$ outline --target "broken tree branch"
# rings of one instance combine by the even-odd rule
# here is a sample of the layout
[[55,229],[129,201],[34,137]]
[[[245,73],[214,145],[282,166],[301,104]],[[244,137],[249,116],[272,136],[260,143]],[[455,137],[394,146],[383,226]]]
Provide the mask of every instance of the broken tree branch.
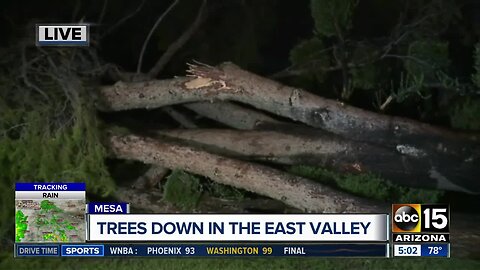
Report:
[[136,15],[142,8],[145,2],[145,0],[142,0],[135,10],[123,17],[110,27],[102,34],[100,38],[103,38],[111,33],[124,23]]
[[166,113],[173,119],[185,128],[192,129],[197,128],[197,125],[187,117],[183,114],[180,112],[179,112],[173,108],[168,106],[161,109]]
[[160,183],[164,177],[168,174],[169,170],[169,169],[156,165],[151,165],[149,169],[135,181],[132,185],[133,188],[141,190],[142,189],[151,189],[159,186]]
[[140,51],[137,67],[136,73],[141,73],[141,70],[143,62],[143,57],[147,46],[149,42],[151,37],[160,23],[166,16],[174,7],[174,6],[178,4],[179,0],[174,0],[174,1],[158,18],[148,34],[142,46],[141,53]]
[[192,24],[189,27],[175,42],[171,43],[167,49],[153,67],[148,73],[148,75],[151,79],[157,77],[176,52],[183,47],[185,43],[189,40],[198,28],[204,19],[205,15],[205,9],[207,0],[203,0],[196,17]]

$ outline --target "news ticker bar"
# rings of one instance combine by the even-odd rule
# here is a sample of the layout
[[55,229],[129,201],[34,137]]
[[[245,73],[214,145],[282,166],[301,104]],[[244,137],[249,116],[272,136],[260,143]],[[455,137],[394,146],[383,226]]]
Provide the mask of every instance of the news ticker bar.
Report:
[[389,257],[390,251],[390,247],[388,243],[363,244],[300,244],[296,243],[282,244],[240,244],[236,243],[228,244],[220,244],[216,243],[214,244],[15,244],[15,257],[43,257],[47,256],[52,257],[293,257]]

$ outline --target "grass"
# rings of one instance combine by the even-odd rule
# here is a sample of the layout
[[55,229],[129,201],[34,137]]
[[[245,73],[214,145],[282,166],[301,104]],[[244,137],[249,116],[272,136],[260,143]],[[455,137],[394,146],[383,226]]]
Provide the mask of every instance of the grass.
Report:
[[444,194],[443,191],[404,187],[396,185],[373,174],[368,173],[358,174],[343,174],[331,171],[323,168],[301,165],[293,165],[288,170],[290,173],[317,181],[321,183],[329,185],[362,197],[383,201],[391,202],[395,201],[400,202],[418,203],[425,202],[432,203],[439,202]]
[[143,270],[154,269],[158,270],[163,269],[436,269],[480,269],[480,261],[453,259],[357,259],[296,258],[229,258],[225,259],[207,258],[120,258],[116,259],[70,258],[41,258],[29,259],[27,258],[15,259],[11,253],[3,253],[0,257],[0,269],[14,269],[18,270],[25,269],[79,269],[132,270],[139,269]]
[[175,170],[167,177],[167,181],[164,187],[164,199],[169,202],[185,211],[193,210],[201,197],[202,189],[199,178],[180,170]]

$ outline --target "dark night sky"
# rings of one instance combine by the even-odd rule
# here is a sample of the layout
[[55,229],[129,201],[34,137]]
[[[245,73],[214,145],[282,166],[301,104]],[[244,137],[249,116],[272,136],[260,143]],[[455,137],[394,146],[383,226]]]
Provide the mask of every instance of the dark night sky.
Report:
[[[290,49],[300,41],[312,35],[312,21],[309,8],[309,1],[237,1],[209,1],[209,17],[173,61],[183,62],[189,59],[200,59],[211,64],[218,64],[215,62],[232,60],[239,51],[228,51],[242,40],[242,31],[247,27],[252,27],[257,39],[262,39],[257,45],[260,58],[253,64],[245,63],[251,70],[263,74],[273,73],[289,65],[288,57]],[[104,1],[21,1],[7,0],[0,3],[0,32],[3,37],[0,41],[0,46],[14,46],[20,36],[33,35],[35,22],[76,22],[82,19],[87,22],[98,22],[103,7]],[[169,1],[157,1],[147,0],[137,14],[101,40],[97,45],[101,56],[105,61],[116,63],[126,70],[135,71],[139,53],[144,40],[158,16],[173,2]],[[180,1],[173,11],[166,17],[147,47],[144,70],[148,68],[162,53],[156,45],[163,36],[171,40],[180,35],[194,17],[200,1]],[[102,24],[92,26],[92,35],[103,32],[123,17],[135,10],[142,1],[120,1],[108,1]],[[170,65],[162,76],[169,76],[180,72],[177,65]],[[220,52],[219,55],[209,55],[195,47],[209,48],[208,52]],[[224,36],[212,34],[221,30]]]

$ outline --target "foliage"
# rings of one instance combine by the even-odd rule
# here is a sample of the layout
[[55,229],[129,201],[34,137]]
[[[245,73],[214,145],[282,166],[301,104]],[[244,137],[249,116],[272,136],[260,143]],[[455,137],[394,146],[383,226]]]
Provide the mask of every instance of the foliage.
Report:
[[411,9],[419,11],[414,19],[414,24],[417,30],[413,34],[414,39],[421,39],[426,37],[433,38],[437,38],[447,30],[452,24],[459,28],[463,27],[457,23],[462,19],[462,14],[461,10],[462,6],[457,0],[422,0],[413,2],[412,3]]
[[[450,111],[450,123],[452,127],[460,129],[471,130],[480,130],[480,99],[477,97],[471,97],[467,95],[466,97],[463,97],[456,102]],[[472,88],[477,89],[477,94],[480,87],[480,43],[477,43],[474,50],[473,54],[474,66],[473,64],[474,72],[471,77],[472,82],[474,86]]]
[[234,200],[240,200],[244,198],[245,196],[245,192],[239,189],[229,186],[211,181],[206,185],[206,189],[210,195],[220,198]]
[[[43,108],[39,107],[34,110],[18,109],[8,108],[4,115],[11,116],[15,121],[2,121],[2,130],[10,129],[9,134],[0,138],[0,143],[2,150],[0,157],[2,168],[0,173],[2,177],[19,181],[75,181],[86,182],[89,189],[94,192],[107,193],[112,188],[106,167],[102,165],[107,152],[101,144],[97,128],[97,123],[92,112],[79,107],[75,113],[72,125],[52,130],[50,120],[51,112],[48,107]],[[12,130],[19,123],[24,123],[23,127]]]
[[[0,225],[0,239],[11,239],[13,224],[14,204],[13,191],[15,182],[86,182],[88,191],[100,195],[107,195],[113,190],[114,184],[104,163],[107,153],[101,142],[100,129],[88,91],[92,88],[81,80],[85,73],[96,70],[90,66],[80,66],[88,61],[77,59],[83,52],[73,51],[61,51],[52,50],[48,53],[35,51],[23,52],[23,57],[37,61],[38,66],[28,65],[26,60],[18,64],[16,50],[10,52],[11,59],[2,59],[7,62],[9,69],[0,70],[0,141],[0,189],[5,191],[0,200],[0,210],[4,221]],[[67,59],[71,59],[72,63],[62,63]],[[23,78],[16,75],[23,73]]]
[[354,68],[350,71],[352,76],[353,86],[353,87],[363,89],[372,89],[375,87],[378,80],[378,75],[379,71],[376,69],[374,65],[370,64],[363,67]]
[[437,82],[440,72],[445,71],[450,64],[450,61],[448,57],[448,43],[436,40],[417,40],[409,43],[408,55],[404,61],[405,67],[409,75],[416,77],[422,77],[425,82],[428,83]]
[[[356,106],[372,106],[370,109],[384,110],[390,103],[399,105],[387,107],[398,110],[390,113],[410,116],[445,123],[454,100],[461,96],[474,94],[473,87],[480,85],[480,74],[478,66],[480,66],[479,44],[476,49],[476,72],[470,81],[464,79],[471,74],[465,74],[466,69],[461,64],[469,63],[471,59],[454,59],[459,51],[471,48],[462,39],[468,40],[472,33],[462,15],[461,4],[452,0],[430,0],[410,2],[400,1],[365,1],[344,0],[340,1],[320,0],[310,0],[311,13],[314,23],[314,35],[299,42],[290,52],[291,67],[287,69],[290,82],[313,91],[320,88],[322,95],[345,100]],[[375,29],[366,17],[378,17],[379,21],[375,23]],[[390,14],[387,18],[379,13],[386,8]],[[373,101],[370,105],[365,104],[366,99]],[[460,32],[451,29],[462,29]],[[373,12],[365,14],[366,10]],[[377,26],[383,23],[387,25]]]
[[313,79],[319,82],[323,82],[325,78],[326,72],[324,71],[324,67],[328,67],[330,65],[329,61],[329,56],[325,52],[326,50],[323,43],[320,39],[316,37],[309,39],[302,42],[292,49],[290,53],[290,60],[293,65],[299,67],[305,68],[307,71],[306,78]]
[[167,178],[167,180],[164,186],[164,199],[169,202],[185,211],[191,211],[196,207],[200,200],[203,192],[207,193],[211,196],[224,199],[235,200],[242,200],[245,196],[245,192],[241,190],[209,180],[207,181],[202,181],[203,179],[181,170],[174,170]]
[[327,37],[338,35],[343,32],[350,30],[352,26],[352,16],[354,9],[357,4],[357,0],[311,0],[311,11],[315,24],[315,28],[318,33]]
[[202,187],[199,178],[195,176],[180,170],[174,170],[167,178],[164,188],[164,199],[169,202],[185,211],[194,209],[198,202],[201,196],[202,192]]
[[356,48],[353,48],[351,54],[351,62],[360,64],[353,66],[348,70],[351,76],[352,83],[354,88],[365,89],[374,89],[377,85],[381,77],[382,70],[378,68],[375,64],[376,59],[378,52],[376,47],[372,44],[368,42],[363,42],[358,44]]
[[390,202],[396,201],[399,202],[416,202],[420,203],[437,202],[441,199],[444,191],[425,190],[421,189],[409,188],[398,186],[375,175],[369,173],[363,174],[342,174],[333,172],[322,168],[301,165],[289,167],[291,173],[334,186],[357,195],[378,200]]
[[469,130],[475,130],[480,131],[480,100],[478,99],[475,100],[470,98],[468,98],[459,103],[453,108],[450,119],[451,126],[455,128]]
[[[449,111],[450,121],[451,126],[455,128],[467,130],[473,130],[480,131],[480,99],[476,97],[465,96],[458,100]],[[473,84],[472,88],[477,89],[477,93],[479,93],[478,89],[480,88],[480,43],[477,43],[474,50],[473,54],[474,66],[473,64],[474,72],[471,76],[471,79]]]
[[472,80],[474,84],[477,88],[480,88],[480,43],[477,43],[475,47],[474,56],[474,66],[475,72],[472,76]]
[[167,180],[164,186],[164,199],[169,202],[185,211],[191,211],[196,207],[200,200],[204,191],[211,196],[224,199],[235,200],[242,200],[245,196],[245,192],[236,188],[221,184],[208,179],[206,181],[196,176],[181,170],[174,170],[167,178]]
[[[2,190],[11,190],[15,181],[63,182],[86,182],[89,191],[102,194],[108,194],[113,188],[113,184],[104,165],[105,150],[98,140],[95,127],[95,123],[90,116],[82,115],[83,118],[90,119],[84,122],[76,121],[73,127],[60,130],[52,134],[47,130],[48,124],[43,114],[33,111],[25,114],[24,118],[29,125],[22,133],[21,137],[14,139],[4,136],[0,138],[1,149],[0,154],[0,174]],[[11,216],[13,205],[13,195],[3,194],[1,201],[3,215]],[[9,222],[3,222],[0,230],[2,237],[9,229]]]
[[398,85],[396,89],[391,89],[391,94],[395,99],[396,101],[400,103],[404,102],[413,96],[418,96],[424,99],[430,98],[430,96],[427,88],[423,87],[424,81],[423,74],[419,74],[414,76],[401,72]]

